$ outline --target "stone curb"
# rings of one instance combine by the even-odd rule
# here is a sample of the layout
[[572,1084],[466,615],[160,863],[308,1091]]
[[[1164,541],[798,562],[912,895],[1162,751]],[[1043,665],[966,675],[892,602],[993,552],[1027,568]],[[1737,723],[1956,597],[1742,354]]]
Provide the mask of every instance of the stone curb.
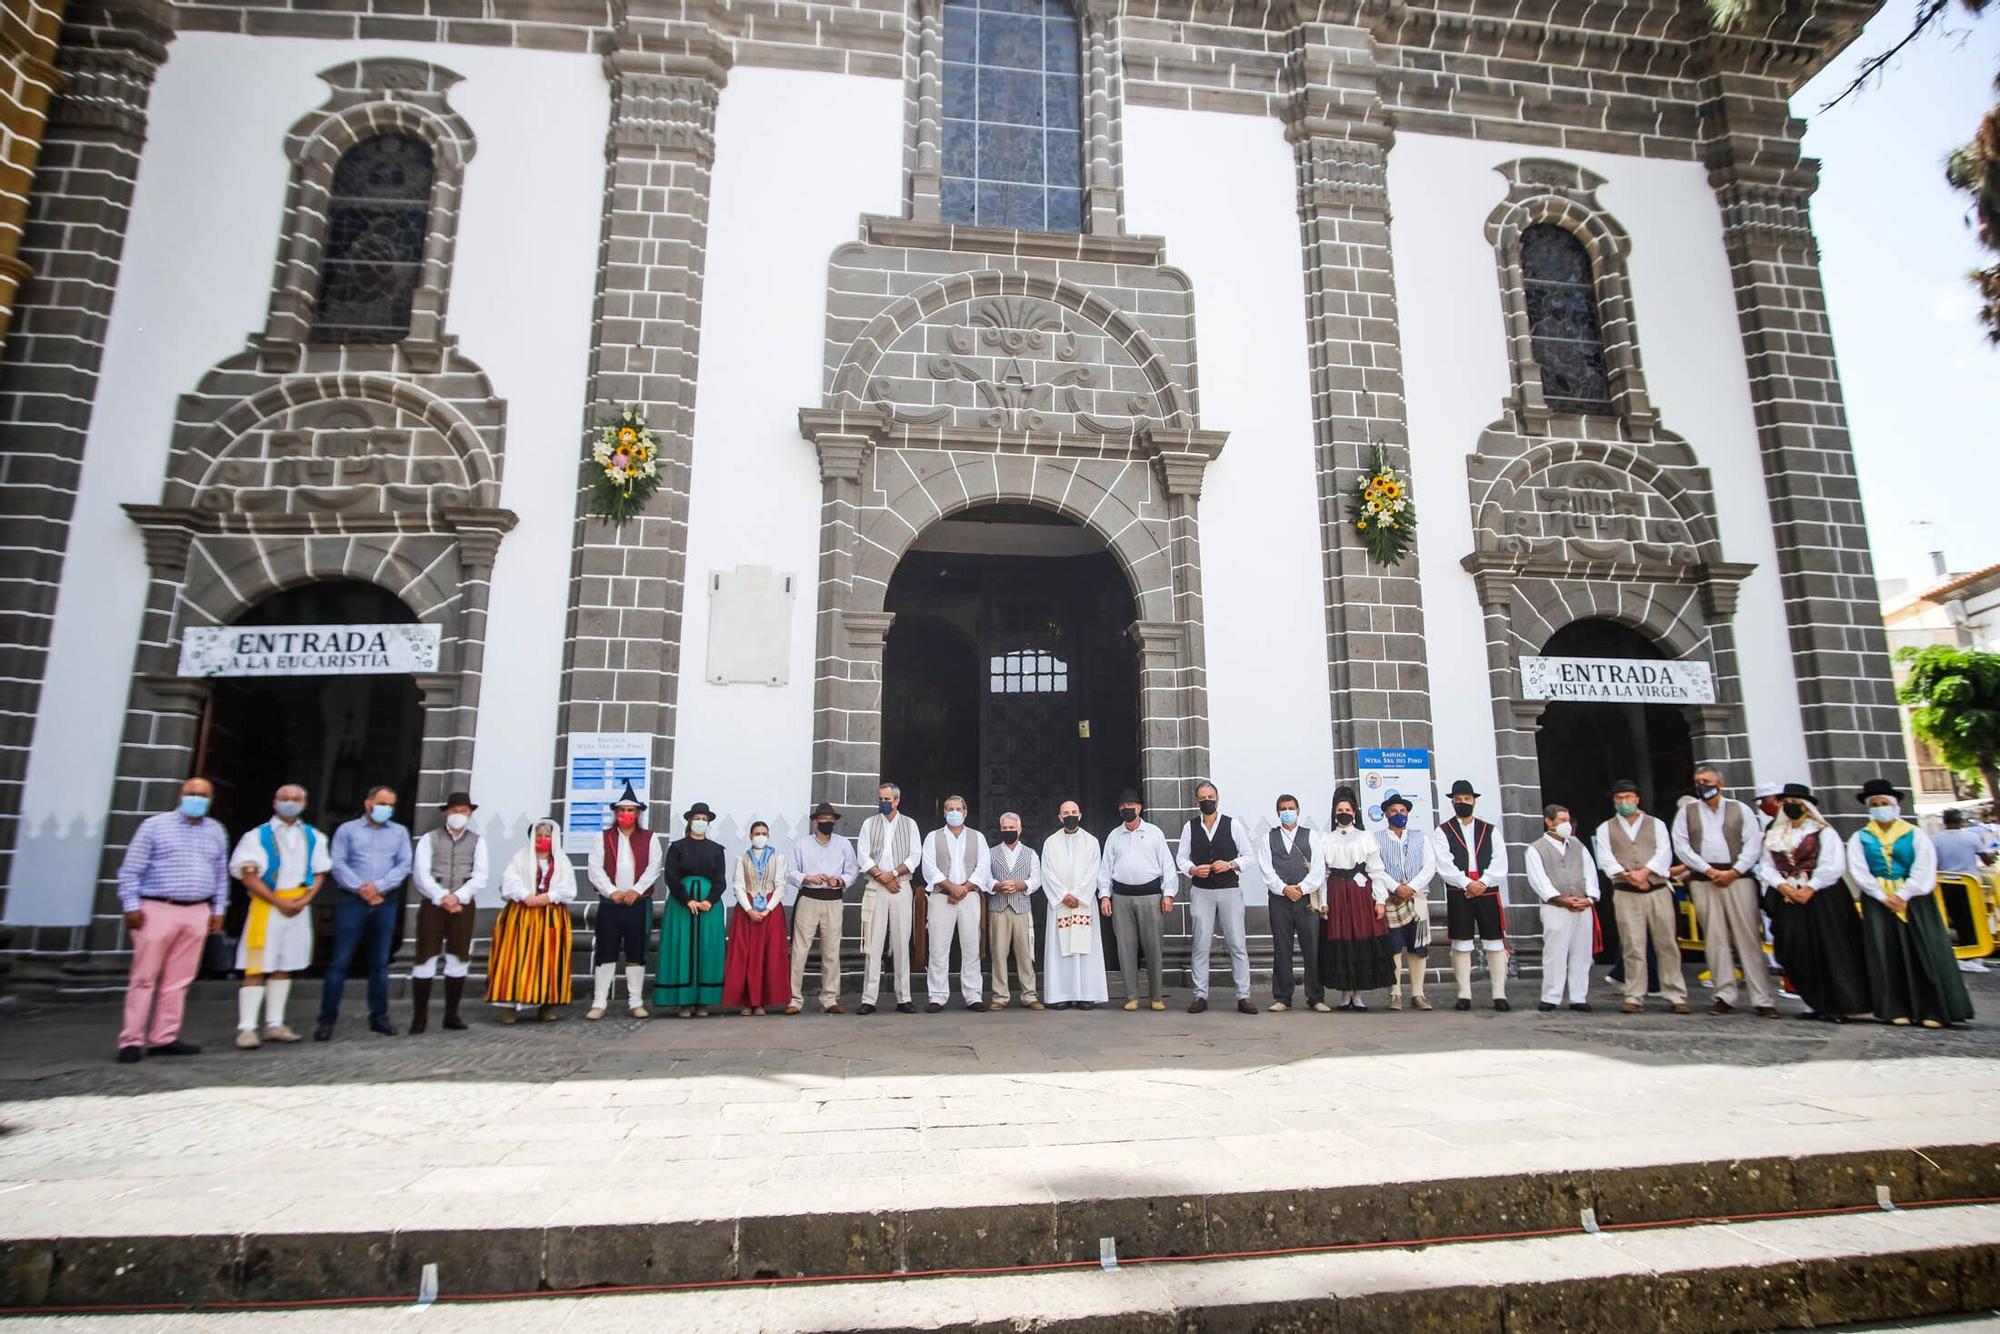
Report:
[[1604,1225],[1875,1205],[1880,1185],[1898,1202],[2000,1198],[2000,1145],[1971,1144],[1304,1189],[1178,1196],[1102,1198],[854,1214],[768,1215],[665,1223],[327,1232],[22,1238],[0,1241],[0,1311],[27,1306],[280,1301],[300,1297],[415,1296],[424,1265],[437,1264],[443,1294],[506,1293],[766,1278],[924,1271],[975,1262],[983,1266],[1098,1260],[1100,1237],[1114,1236],[1120,1256],[1238,1253],[1340,1243],[1416,1242],[1539,1231],[1578,1231],[1585,1207]]

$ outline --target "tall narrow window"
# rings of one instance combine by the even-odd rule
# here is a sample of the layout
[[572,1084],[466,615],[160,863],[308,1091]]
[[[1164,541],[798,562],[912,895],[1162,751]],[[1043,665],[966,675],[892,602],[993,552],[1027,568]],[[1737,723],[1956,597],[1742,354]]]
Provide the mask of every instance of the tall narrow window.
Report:
[[941,216],[944,221],[1033,230],[1079,232],[1082,228],[1081,91],[1079,26],[1068,0],[948,0],[944,10],[944,105]]
[[1581,242],[1568,229],[1552,224],[1537,224],[1522,231],[1522,272],[1533,357],[1541,372],[1544,401],[1553,412],[1610,413],[1612,406],[1603,341],[1597,311],[1595,282],[1590,256]]
[[421,280],[433,182],[433,161],[430,147],[415,137],[391,133],[362,140],[342,155],[334,170],[312,337],[325,342],[394,342],[409,336],[413,298]]

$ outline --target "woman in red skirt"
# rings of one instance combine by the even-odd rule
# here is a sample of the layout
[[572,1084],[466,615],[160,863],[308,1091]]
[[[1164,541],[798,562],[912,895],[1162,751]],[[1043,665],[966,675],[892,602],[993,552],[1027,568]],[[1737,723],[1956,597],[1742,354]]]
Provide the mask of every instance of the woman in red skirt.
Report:
[[723,1005],[749,1015],[764,1015],[768,1007],[782,1009],[790,1003],[789,935],[782,895],[785,884],[786,858],[771,846],[768,825],[760,821],[750,826],[750,848],[732,863],[730,880],[733,896],[725,958]]
[[1318,950],[1321,982],[1329,993],[1339,993],[1335,1009],[1365,1011],[1360,992],[1389,987],[1394,979],[1394,965],[1385,923],[1388,879],[1376,840],[1361,828],[1353,789],[1343,786],[1335,792],[1332,829],[1320,838],[1318,852],[1326,880],[1315,896],[1325,919],[1325,937]]

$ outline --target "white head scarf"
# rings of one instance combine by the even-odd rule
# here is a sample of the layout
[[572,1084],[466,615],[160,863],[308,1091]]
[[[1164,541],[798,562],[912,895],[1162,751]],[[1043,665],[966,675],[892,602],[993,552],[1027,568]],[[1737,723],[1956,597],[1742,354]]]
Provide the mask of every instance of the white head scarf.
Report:
[[1792,853],[1807,835],[1828,826],[1813,801],[1803,798],[1788,798],[1803,805],[1804,811],[1796,821],[1788,817],[1781,808],[1765,834],[1765,846],[1774,853]]
[[551,892],[559,885],[569,884],[574,895],[574,870],[562,847],[562,829],[560,821],[551,815],[532,822],[524,846],[514,855],[509,868],[517,878],[533,892],[538,882],[538,861],[534,843],[536,837],[544,828],[549,831],[552,842],[550,857],[553,864],[553,872],[549,887]]

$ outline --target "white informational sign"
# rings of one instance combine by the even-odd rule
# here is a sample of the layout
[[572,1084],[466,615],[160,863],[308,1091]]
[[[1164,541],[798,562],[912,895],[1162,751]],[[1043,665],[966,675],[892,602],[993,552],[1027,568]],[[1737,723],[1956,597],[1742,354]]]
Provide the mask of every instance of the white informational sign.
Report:
[[1524,699],[1689,704],[1716,701],[1710,666],[1699,661],[1525,656],[1520,659]]
[[1393,792],[1408,798],[1412,804],[1408,829],[1412,832],[1426,832],[1435,824],[1430,752],[1425,749],[1383,749],[1371,748],[1358,751],[1358,764],[1363,824],[1371,830],[1387,828],[1381,808],[1381,801]]
[[436,624],[357,624],[305,626],[249,626],[194,628],[185,631],[178,672],[183,677],[354,675],[435,672],[438,667],[441,631]]
[[620,797],[629,782],[640,802],[649,802],[651,734],[612,732],[578,732],[570,734],[565,789],[565,851],[572,853],[587,853],[611,822],[610,804]]
[[709,628],[705,678],[712,684],[742,683],[781,686],[789,682],[792,620],[795,580],[793,575],[776,573],[766,566],[739,566],[730,571],[715,571],[709,575]]

